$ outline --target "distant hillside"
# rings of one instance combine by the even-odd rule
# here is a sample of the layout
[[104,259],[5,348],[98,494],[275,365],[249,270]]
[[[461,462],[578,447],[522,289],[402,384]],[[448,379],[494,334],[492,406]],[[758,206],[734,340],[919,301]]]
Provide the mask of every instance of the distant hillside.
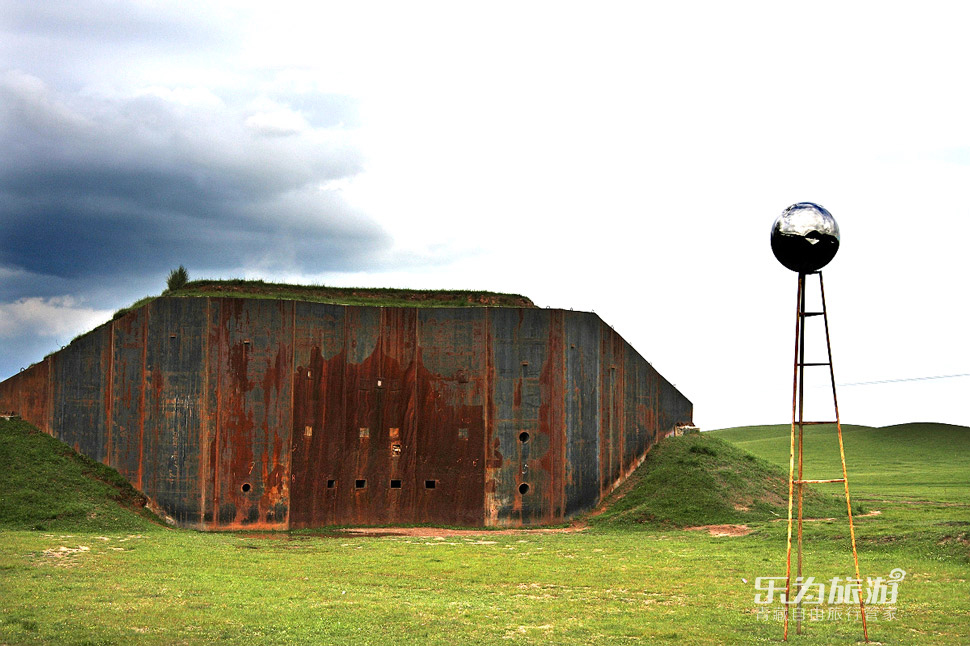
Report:
[[[275,283],[258,280],[231,279],[227,280],[202,280],[190,281],[184,287],[171,291],[167,290],[161,295],[181,297],[225,297],[291,300],[349,305],[368,305],[394,307],[502,307],[535,308],[534,303],[526,296],[478,290],[419,290],[388,288],[353,288]],[[147,297],[115,313],[115,317],[151,301],[156,297]]]
[[[923,499],[947,502],[970,503],[970,428],[938,423],[910,423],[883,427],[843,425],[843,438],[852,498]],[[790,424],[740,427],[708,432],[714,437],[726,440],[739,447],[786,469],[789,461]],[[805,477],[815,479],[842,477],[836,428],[832,425],[806,427],[804,433]]]
[[[787,470],[758,457],[723,440],[706,433],[666,438],[651,449],[644,462],[634,473],[603,505],[604,511],[590,518],[592,524],[625,525],[637,523],[653,523],[678,527],[720,524],[733,524],[787,518]],[[844,498],[807,487],[805,497],[805,515],[811,517],[832,517],[846,514]]]
[[0,420],[0,529],[21,529],[45,531],[142,531],[154,526],[159,520],[145,508],[146,498],[113,469],[73,451],[69,446],[45,434],[23,420]]

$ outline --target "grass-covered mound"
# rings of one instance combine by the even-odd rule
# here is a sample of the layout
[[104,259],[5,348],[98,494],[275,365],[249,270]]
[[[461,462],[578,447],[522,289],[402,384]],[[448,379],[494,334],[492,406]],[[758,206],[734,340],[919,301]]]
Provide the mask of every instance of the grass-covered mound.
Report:
[[[624,525],[639,523],[651,523],[681,527],[720,524],[736,524],[787,517],[788,474],[786,470],[709,434],[690,434],[664,439],[651,449],[644,462],[624,484],[605,503],[605,511],[591,519],[592,523]],[[804,516],[809,517],[837,517],[846,515],[844,497],[806,487],[804,497]]]
[[[318,285],[298,285],[268,282],[261,280],[229,279],[225,280],[201,280],[189,281],[175,289],[168,289],[161,295],[183,297],[224,297],[290,300],[348,305],[365,305],[395,307],[515,307],[534,308],[534,303],[528,298],[521,295],[478,290],[424,290],[389,288],[334,287]],[[116,318],[153,300],[156,296],[149,296],[139,300],[131,306],[120,310],[114,314]]]
[[64,443],[42,432],[23,420],[0,420],[0,529],[17,529],[63,531],[113,531],[144,530],[158,520],[145,508],[146,498],[113,469],[77,453]]

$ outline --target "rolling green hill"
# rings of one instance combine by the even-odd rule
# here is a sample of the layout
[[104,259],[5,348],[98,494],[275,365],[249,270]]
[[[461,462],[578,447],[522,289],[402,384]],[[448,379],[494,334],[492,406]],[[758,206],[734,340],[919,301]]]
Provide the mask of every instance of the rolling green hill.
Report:
[[[843,436],[851,495],[855,499],[928,500],[957,503],[970,503],[970,428],[936,423],[911,423],[882,427],[843,425]],[[787,470],[789,461],[790,424],[742,427],[712,431],[711,435],[729,442]],[[841,478],[841,470],[837,434],[834,425],[805,427],[804,444],[804,475],[811,479]],[[827,485],[837,490],[842,484]]]

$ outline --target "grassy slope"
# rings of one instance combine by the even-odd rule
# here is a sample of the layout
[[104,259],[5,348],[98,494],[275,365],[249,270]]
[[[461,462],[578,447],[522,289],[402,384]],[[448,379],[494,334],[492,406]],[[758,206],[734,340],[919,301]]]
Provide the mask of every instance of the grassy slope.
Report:
[[[595,523],[624,524],[654,522],[682,527],[712,524],[745,523],[787,517],[787,471],[723,440],[706,434],[693,434],[665,439],[651,450],[644,462],[625,485],[618,490],[604,512],[593,519]],[[804,501],[806,517],[829,517],[845,514],[844,499],[807,488]]]
[[[443,538],[388,537],[384,538],[197,533],[147,526],[135,535],[123,525],[105,524],[106,515],[70,528],[70,517],[55,532],[0,528],[0,644],[292,644],[296,643],[395,644],[725,644],[777,643],[782,639],[780,622],[757,619],[753,578],[784,575],[785,522],[753,522],[754,534],[737,538],[718,538],[650,523],[604,521],[581,533],[462,536]],[[862,576],[885,576],[893,567],[907,570],[893,621],[870,607],[870,639],[881,644],[970,644],[970,597],[965,593],[970,550],[970,488],[949,504],[878,503],[881,515],[856,519]],[[847,575],[851,567],[844,521],[810,523],[806,528],[806,565],[819,580]],[[841,645],[861,642],[861,625],[847,619],[808,624],[808,635],[791,637],[792,643]],[[669,457],[703,461],[736,456],[712,435],[684,442]],[[935,476],[949,483],[965,476],[958,450],[931,440],[923,450],[939,466]],[[893,496],[896,480],[878,472],[877,462],[869,488],[878,499]],[[760,445],[787,465],[787,433]],[[723,431],[755,443],[775,432],[769,429]],[[19,460],[13,469],[33,468],[39,455]],[[761,474],[761,462],[741,457]],[[63,481],[70,491],[87,483]],[[55,481],[49,493],[65,498]],[[4,457],[3,471],[11,470],[10,457]],[[690,446],[713,447],[716,455]],[[863,442],[857,449],[880,450]]]
[[[879,428],[846,425],[842,427],[851,495],[860,499],[879,498],[965,502],[970,491],[970,428],[936,423],[914,423]],[[736,428],[710,432],[716,437],[724,439],[760,457],[779,465],[788,466],[790,425],[775,425]],[[806,477],[817,479],[842,477],[837,435],[834,425],[805,428],[804,444],[805,450],[804,472]],[[828,485],[838,488],[841,484]]]
[[129,531],[142,530],[150,526],[154,516],[144,508],[146,498],[113,469],[76,453],[67,445],[41,432],[26,422],[0,420],[0,528],[54,531]]
[[[165,290],[163,296],[192,297],[217,296],[243,298],[291,300],[349,305],[375,305],[393,307],[480,307],[484,306],[535,307],[530,299],[522,295],[476,290],[420,290],[389,288],[349,288],[314,285],[298,285],[268,282],[260,280],[229,279],[225,280],[202,280],[190,281],[182,288],[173,291]],[[116,318],[128,311],[146,304],[157,297],[150,296],[141,299],[129,307],[118,310],[115,314]]]

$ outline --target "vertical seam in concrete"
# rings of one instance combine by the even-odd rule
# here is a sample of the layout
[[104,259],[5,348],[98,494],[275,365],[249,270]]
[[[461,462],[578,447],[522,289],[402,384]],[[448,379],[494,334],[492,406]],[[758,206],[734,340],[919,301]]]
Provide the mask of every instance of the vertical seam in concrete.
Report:
[[292,482],[293,452],[294,437],[296,433],[297,423],[295,416],[296,368],[296,301],[291,301],[291,360],[289,373],[290,391],[290,422],[287,436],[288,440],[284,449],[286,456],[283,461],[285,468],[283,478],[283,486],[286,493],[286,517],[283,524],[286,529],[290,529],[290,522],[292,495],[291,486]]
[[[409,419],[404,420],[405,426],[412,429],[413,444],[409,452],[416,455],[418,424],[418,391],[419,369],[423,364],[423,360],[419,343],[420,337],[421,314],[418,308],[414,308],[414,320],[413,357],[412,355],[413,369],[411,404],[407,407]],[[417,484],[417,457],[412,461],[413,467],[411,471],[411,490],[416,492]],[[416,505],[417,493],[408,493],[411,497],[411,505],[413,509]],[[403,435],[400,440],[403,444]]]
[[567,350],[566,327],[566,313],[558,310],[557,315],[559,322],[560,364],[560,374],[561,380],[558,386],[558,392],[562,394],[560,400],[556,405],[560,406],[557,421],[559,425],[560,447],[558,458],[558,473],[560,485],[559,492],[559,509],[558,520],[565,520],[567,515],[566,491],[567,469],[567,447],[568,441],[566,415],[569,398],[567,376]]
[[597,331],[596,373],[597,378],[595,403],[596,419],[596,431],[595,435],[597,443],[596,449],[598,472],[597,488],[599,492],[597,499],[594,504],[598,504],[604,494],[602,485],[604,464],[603,429],[603,405],[605,380],[603,378],[603,340],[604,324],[598,320]]
[[[347,424],[349,414],[347,405],[349,385],[348,380],[348,374],[350,366],[350,352],[348,334],[349,327],[348,322],[350,307],[345,307],[342,312],[343,319],[341,332],[343,337],[342,342],[345,359],[341,365],[342,375],[341,409],[340,422],[341,430],[345,438],[349,432]],[[339,497],[343,491],[350,491],[347,497],[353,504],[352,490],[348,490],[347,483],[341,488],[338,480],[335,495],[336,499],[332,516],[339,517],[340,504]],[[348,507],[348,515],[353,515],[356,507],[351,503]],[[336,524],[335,519],[331,517],[330,524]],[[356,383],[352,386],[356,388]]]
[[146,394],[148,326],[150,314],[151,303],[144,305],[144,313],[142,329],[142,345],[141,352],[142,356],[139,395],[139,429],[138,460],[137,477],[139,490],[144,491],[143,468],[145,458],[144,451],[145,411]]
[[46,402],[45,418],[46,426],[43,430],[49,435],[53,435],[54,394],[54,382],[53,378],[54,364],[54,354],[48,356],[48,384]]
[[610,329],[607,333],[609,340],[609,364],[607,373],[609,378],[609,393],[608,397],[609,409],[609,440],[608,444],[609,452],[609,476],[607,494],[611,491],[615,480],[613,467],[616,459],[617,440],[616,435],[618,422],[617,417],[616,405],[617,375],[615,349],[615,338]]
[[107,352],[107,374],[105,388],[106,392],[105,401],[105,442],[104,463],[117,466],[116,461],[112,459],[113,439],[112,425],[113,407],[114,335],[115,321],[111,320],[108,324],[109,328],[109,338]]
[[624,344],[615,336],[615,342],[620,355],[618,362],[618,384],[617,388],[619,395],[617,409],[618,425],[617,423],[618,472],[617,483],[623,479],[627,429],[627,411],[626,407],[627,401],[626,397],[627,391],[627,360]]
[[483,494],[482,523],[487,526],[493,515],[491,507],[494,503],[494,495],[490,495],[488,489],[491,476],[490,455],[490,447],[493,433],[492,424],[492,409],[494,397],[492,323],[493,310],[484,307],[484,317],[485,346],[484,350],[485,358],[485,372],[484,376],[485,398],[483,410],[483,442],[482,453],[483,485],[484,489]]
[[200,409],[201,425],[199,443],[200,500],[199,510],[199,525],[204,529],[206,525],[207,487],[209,471],[207,458],[209,454],[207,450],[211,430],[210,389],[209,332],[211,328],[211,299],[206,296],[205,321],[203,340],[203,368],[204,372],[202,402]]
[[221,373],[222,361],[222,352],[225,341],[222,335],[223,307],[225,300],[220,298],[219,305],[219,321],[216,327],[217,332],[216,337],[216,368],[217,372],[216,379],[216,405],[215,428],[214,448],[210,462],[213,473],[213,525],[220,525],[221,481],[221,413],[223,400],[222,395],[222,377]]

